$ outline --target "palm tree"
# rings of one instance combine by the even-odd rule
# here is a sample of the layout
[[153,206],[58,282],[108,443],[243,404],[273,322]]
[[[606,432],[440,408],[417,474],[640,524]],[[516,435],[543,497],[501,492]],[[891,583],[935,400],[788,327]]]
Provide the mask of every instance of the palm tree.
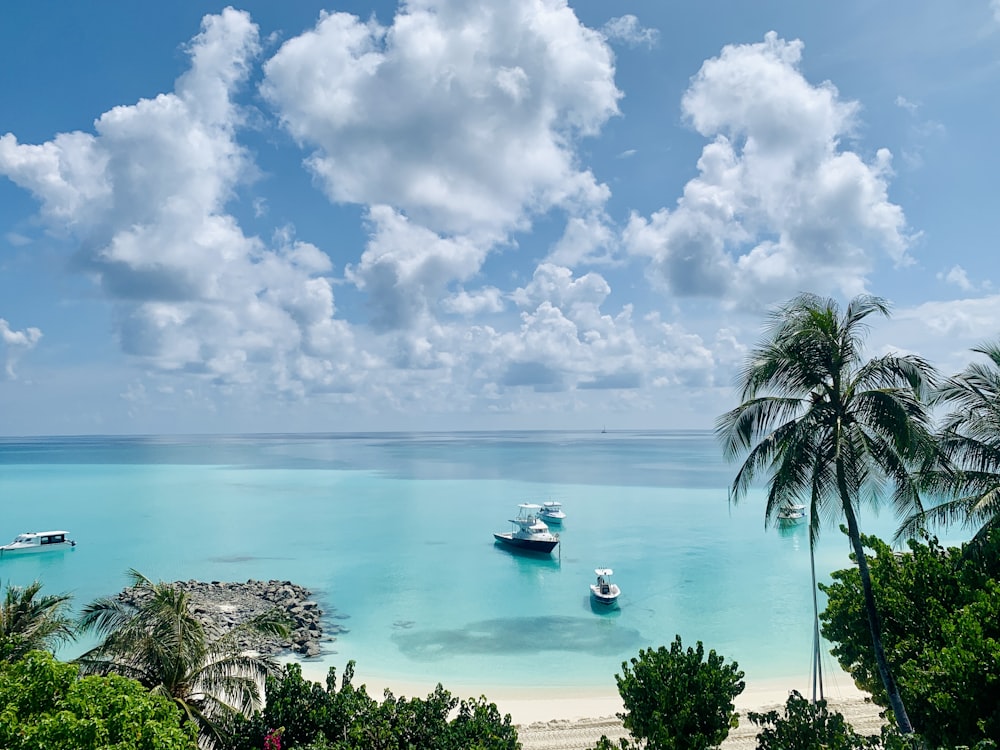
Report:
[[945,380],[932,394],[932,403],[953,405],[954,409],[943,420],[938,438],[942,455],[939,461],[923,473],[924,486],[933,494],[946,499],[932,507],[913,514],[904,522],[897,533],[897,538],[912,536],[931,523],[949,525],[957,522],[977,530],[973,538],[974,543],[982,541],[994,528],[1000,527],[1000,341],[976,347],[972,351],[986,355],[989,364],[971,364],[959,374]]
[[69,595],[54,595],[38,596],[42,584],[36,581],[24,588],[8,584],[0,610],[0,661],[14,662],[20,659],[32,650],[48,650],[58,643],[73,638],[74,632],[71,619],[64,613],[71,598]]
[[821,516],[843,515],[860,574],[877,667],[901,732],[913,732],[881,643],[881,628],[858,524],[857,507],[862,500],[880,503],[886,483],[892,486],[892,500],[899,513],[921,507],[917,489],[908,469],[934,446],[921,396],[934,377],[932,367],[919,357],[891,354],[864,361],[861,349],[867,329],[866,318],[875,312],[888,317],[888,303],[878,297],[860,296],[851,301],[842,317],[836,301],[804,293],[772,312],[765,340],[752,352],[738,380],[743,403],[717,420],[716,431],[729,461],[747,455],[732,484],[730,499],[738,503],[759,475],[769,474],[765,523],[772,522],[783,503],[801,501],[810,505],[810,543],[818,538]]
[[211,639],[191,611],[189,593],[167,583],[155,583],[133,569],[129,574],[137,595],[133,603],[114,597],[99,598],[85,607],[80,618],[80,629],[93,631],[104,640],[77,660],[84,674],[118,674],[135,679],[152,691],[172,699],[187,719],[197,724],[204,745],[213,746],[222,740],[222,722],[236,713],[248,713],[260,707],[262,682],[266,676],[278,674],[278,664],[270,657],[240,651],[239,639],[249,633],[287,637],[289,630],[285,616],[276,609],[233,628],[217,639]]

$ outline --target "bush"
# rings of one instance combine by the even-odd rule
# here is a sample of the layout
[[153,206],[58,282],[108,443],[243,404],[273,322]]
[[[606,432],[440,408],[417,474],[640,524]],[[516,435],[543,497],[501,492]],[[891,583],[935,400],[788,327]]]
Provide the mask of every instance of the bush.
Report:
[[260,750],[268,734],[279,728],[282,750],[373,750],[377,748],[419,748],[429,750],[515,750],[518,746],[516,730],[508,716],[501,716],[496,706],[482,697],[475,700],[458,700],[440,685],[424,699],[396,697],[387,690],[381,703],[368,696],[364,687],[353,687],[354,662],[348,662],[338,691],[335,668],[329,671],[326,688],[303,678],[299,664],[288,664],[280,678],[269,678],[266,687],[266,704],[264,710],[249,718],[238,718],[229,729],[233,750]]
[[[967,547],[944,549],[935,538],[909,542],[909,554],[898,554],[876,537],[863,536],[864,546],[875,553],[868,556],[876,603],[881,616],[883,645],[914,728],[934,747],[972,746],[984,739],[1000,742],[1000,579],[1000,534],[994,533],[980,550]],[[876,704],[887,706],[885,691],[876,670],[857,567],[833,572],[833,583],[822,587],[829,599],[821,618],[825,637],[836,644],[831,651],[859,687],[871,693]]]
[[[699,640],[695,648],[684,649],[679,634],[669,648],[640,650],[638,657],[622,663],[622,674],[615,677],[626,711],[618,715],[634,739],[641,741],[648,750],[701,750],[718,746],[728,735],[730,728],[738,727],[738,716],[734,711],[733,700],[744,690],[743,673],[736,662],[724,665],[724,658],[711,649],[706,659],[703,645]],[[602,738],[599,748],[614,747],[606,738]],[[626,740],[620,740],[620,747],[626,748],[630,746]]]
[[65,750],[197,750],[196,729],[193,724],[183,725],[180,713],[169,699],[151,694],[136,681],[118,676],[92,676],[81,678],[75,666],[58,662],[48,653],[36,651],[16,662],[0,665],[0,746],[6,750],[35,750],[39,748],[59,748]]
[[774,711],[764,713],[748,712],[747,716],[750,722],[761,728],[757,736],[757,750],[865,750],[878,747],[878,737],[858,735],[840,713],[828,711],[826,701],[809,702],[794,690],[786,701],[783,716]]

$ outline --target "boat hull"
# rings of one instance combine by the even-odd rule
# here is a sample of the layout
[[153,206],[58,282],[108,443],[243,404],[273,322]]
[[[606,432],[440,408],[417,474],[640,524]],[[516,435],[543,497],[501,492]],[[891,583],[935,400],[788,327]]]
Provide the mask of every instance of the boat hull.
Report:
[[508,533],[493,533],[496,541],[513,548],[530,551],[550,553],[558,543],[558,539],[547,540],[529,539],[520,538]]
[[591,600],[602,607],[612,607],[617,605],[620,592],[615,592],[611,594],[602,594],[596,591],[592,587],[591,592]]
[[65,550],[75,548],[75,542],[66,541],[68,542],[40,545],[26,545],[20,546],[6,545],[0,546],[0,556],[32,554]]

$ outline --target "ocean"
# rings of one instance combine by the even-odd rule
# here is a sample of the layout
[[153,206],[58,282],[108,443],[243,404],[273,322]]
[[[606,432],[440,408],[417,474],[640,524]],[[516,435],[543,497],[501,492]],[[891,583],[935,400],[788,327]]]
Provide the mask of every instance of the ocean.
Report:
[[[43,593],[71,593],[76,607],[121,590],[130,568],[158,580],[290,580],[309,588],[341,633],[317,662],[342,669],[348,660],[357,661],[358,671],[416,683],[440,683],[460,694],[463,686],[578,688],[615,691],[614,674],[641,649],[669,644],[678,633],[687,646],[698,640],[744,668],[749,683],[793,676],[805,684],[812,660],[812,609],[807,528],[764,529],[762,491],[736,506],[729,505],[727,489],[737,468],[724,462],[716,439],[708,432],[552,432],[260,435],[244,436],[0,438],[0,537],[6,541],[23,531],[67,529],[78,544],[72,551],[0,558],[0,586],[43,581]],[[567,518],[559,532],[561,543],[550,557],[517,555],[494,543],[493,531],[509,531],[519,502],[562,501]],[[825,528],[815,554],[819,580],[849,563],[847,539],[832,522]],[[589,587],[596,567],[612,567],[622,591],[618,610],[596,613],[589,602]],[[886,509],[879,516],[863,510],[862,531],[890,538],[897,521]],[[72,659],[87,643],[64,646],[59,656]]]

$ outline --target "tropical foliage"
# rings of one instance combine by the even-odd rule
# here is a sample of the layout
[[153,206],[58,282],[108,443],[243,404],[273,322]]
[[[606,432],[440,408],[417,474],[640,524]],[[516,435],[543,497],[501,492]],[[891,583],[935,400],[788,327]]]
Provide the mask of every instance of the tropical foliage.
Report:
[[856,732],[839,712],[829,710],[825,699],[814,702],[806,700],[796,691],[792,691],[781,713],[775,710],[763,713],[747,712],[748,720],[760,728],[757,737],[757,750],[927,750],[927,745],[915,734],[901,735],[891,726],[884,726],[879,735],[862,735]]
[[135,681],[118,676],[80,678],[76,666],[58,662],[49,654],[39,651],[27,653],[19,662],[0,663],[0,747],[10,750],[36,750],[40,748],[58,748],[68,750],[196,750],[197,744],[193,726],[183,727],[180,716],[170,701],[161,696],[153,695]]
[[37,581],[25,587],[8,585],[0,608],[0,662],[10,662],[20,659],[32,650],[49,650],[62,641],[73,638],[73,622],[66,612],[71,597],[67,595],[39,595],[42,584]]
[[233,738],[232,750],[255,750],[265,745],[268,736],[275,736],[278,727],[282,750],[378,750],[382,748],[420,748],[428,750],[514,750],[518,747],[517,734],[509,716],[501,716],[495,705],[483,698],[469,701],[456,699],[440,685],[425,699],[397,698],[387,691],[381,703],[368,696],[364,687],[353,686],[354,662],[348,662],[338,690],[335,669],[330,668],[325,687],[304,679],[298,664],[288,664],[280,677],[267,678],[266,708],[250,717],[234,717],[229,735]]
[[119,674],[136,680],[152,692],[172,700],[187,719],[198,725],[204,744],[216,744],[222,741],[220,726],[225,719],[237,713],[249,713],[260,707],[261,689],[266,676],[277,672],[278,666],[272,658],[240,651],[240,638],[247,633],[287,637],[288,626],[283,614],[273,611],[235,627],[213,640],[192,613],[188,593],[167,583],[153,582],[133,569],[129,575],[137,595],[135,603],[116,597],[101,598],[85,606],[80,619],[81,629],[94,631],[103,641],[79,658],[78,662],[84,674]]
[[[735,660],[727,665],[724,658],[712,650],[706,655],[701,641],[685,650],[678,634],[669,648],[648,649],[640,650],[639,655],[622,664],[622,673],[615,678],[626,712],[618,715],[634,740],[620,739],[618,744],[621,749],[642,748],[649,750],[704,750],[718,746],[739,723],[733,702],[744,690],[743,674]],[[601,750],[610,750],[616,746],[603,736],[597,746]]]
[[933,395],[933,402],[952,407],[942,423],[938,438],[942,460],[924,471],[923,480],[929,492],[944,499],[940,503],[912,515],[902,526],[897,537],[908,538],[924,528],[930,528],[937,524],[949,525],[959,523],[976,530],[975,539],[980,540],[993,529],[1000,526],[1000,341],[972,350],[987,357],[987,363],[972,363],[962,372],[945,380]]
[[890,354],[865,361],[862,346],[867,331],[866,319],[873,314],[889,315],[887,303],[877,297],[859,296],[850,302],[842,315],[836,301],[805,294],[773,311],[764,341],[751,352],[739,379],[742,404],[717,420],[716,432],[730,461],[746,455],[730,489],[733,503],[745,497],[756,479],[768,475],[765,521],[773,521],[783,503],[800,501],[809,505],[811,542],[818,536],[821,517],[843,514],[858,561],[870,634],[879,673],[901,732],[913,731],[881,644],[881,626],[863,551],[856,509],[862,501],[881,503],[887,487],[892,489],[892,501],[899,513],[921,510],[917,486],[910,475],[913,466],[933,453],[933,442],[922,397],[934,378],[932,367],[917,356]]
[[[887,544],[873,537],[863,536],[863,546],[872,551],[868,565],[880,610],[885,612],[883,642],[887,656],[895,666],[899,687],[916,730],[934,746],[971,745],[985,739],[1000,743],[1000,530],[995,530],[972,549],[968,546],[944,549],[935,538],[909,542],[909,554],[895,553]],[[879,678],[865,621],[863,594],[857,566],[832,573],[833,583],[823,587],[829,601],[821,617],[824,636],[835,643],[832,652],[861,688],[871,693],[876,703],[887,706],[887,696]]]

